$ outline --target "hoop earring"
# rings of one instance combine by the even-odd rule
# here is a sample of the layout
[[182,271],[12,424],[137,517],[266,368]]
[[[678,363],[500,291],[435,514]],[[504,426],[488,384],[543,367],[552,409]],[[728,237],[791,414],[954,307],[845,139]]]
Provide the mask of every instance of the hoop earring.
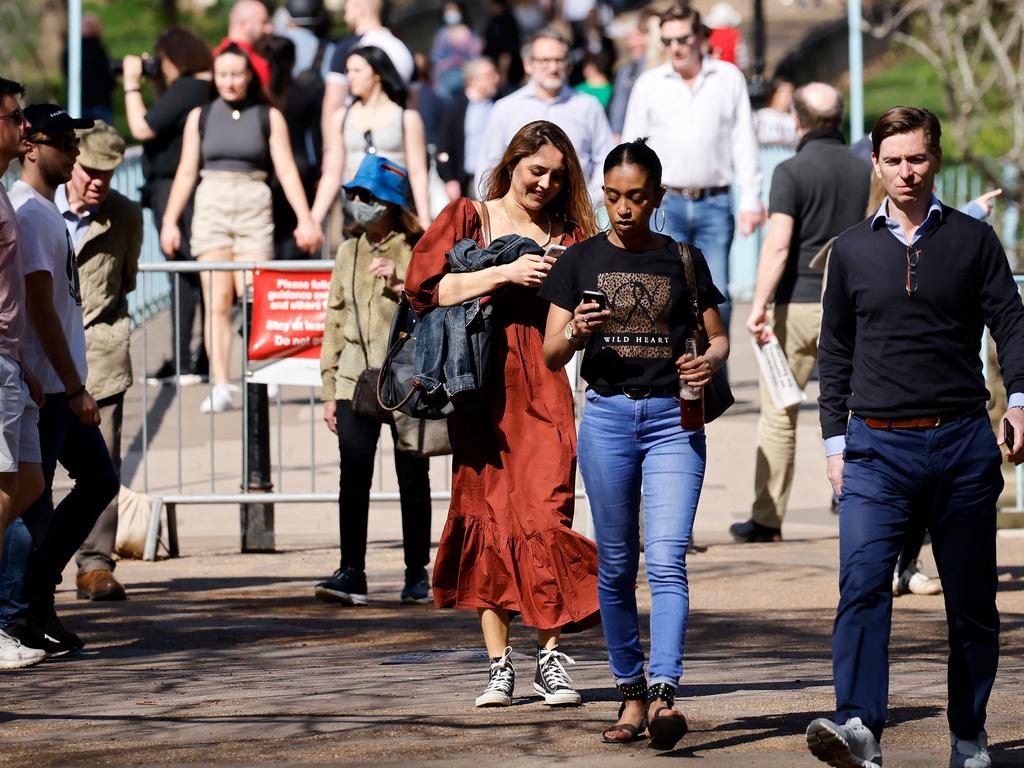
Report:
[[[667,223],[667,213],[663,207],[659,207],[654,216],[655,222],[654,228],[656,232],[663,233],[664,229]],[[657,215],[659,211],[662,215],[661,226],[658,226],[657,221]]]

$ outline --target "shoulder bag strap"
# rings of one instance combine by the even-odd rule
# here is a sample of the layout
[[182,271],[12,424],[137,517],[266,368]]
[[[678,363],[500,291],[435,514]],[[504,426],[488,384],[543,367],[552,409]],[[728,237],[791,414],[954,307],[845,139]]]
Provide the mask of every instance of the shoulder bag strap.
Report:
[[690,296],[691,305],[695,320],[697,333],[703,333],[704,329],[702,316],[699,307],[699,303],[696,280],[691,251],[688,244],[680,242],[676,243],[682,261],[685,278]]
[[360,344],[364,357],[365,368],[369,368],[367,349],[364,340],[361,327],[361,322],[356,294],[356,272],[358,264],[358,245],[362,235],[356,239],[353,259],[353,263],[351,284],[352,288],[351,293],[351,301],[355,315]]
[[481,221],[481,227],[484,240],[484,247],[489,246],[492,241],[491,232],[491,228],[489,212],[485,202],[473,200],[472,203]]

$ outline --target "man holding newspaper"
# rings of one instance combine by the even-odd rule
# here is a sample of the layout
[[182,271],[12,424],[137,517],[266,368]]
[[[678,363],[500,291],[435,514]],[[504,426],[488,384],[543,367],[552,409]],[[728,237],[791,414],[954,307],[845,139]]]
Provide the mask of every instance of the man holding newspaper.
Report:
[[[794,470],[796,421],[803,390],[815,365],[821,314],[822,273],[809,267],[812,258],[828,240],[863,219],[870,186],[870,175],[864,163],[848,151],[839,128],[843,113],[843,98],[835,88],[821,83],[809,83],[794,94],[796,128],[801,137],[796,156],[778,165],[773,176],[769,202],[770,220],[761,253],[753,301],[747,327],[762,353],[761,406],[755,476],[755,496],[750,520],[732,525],[729,532],[737,542],[779,541]],[[774,305],[770,319],[768,305],[774,296]],[[785,370],[783,353],[793,373]]]

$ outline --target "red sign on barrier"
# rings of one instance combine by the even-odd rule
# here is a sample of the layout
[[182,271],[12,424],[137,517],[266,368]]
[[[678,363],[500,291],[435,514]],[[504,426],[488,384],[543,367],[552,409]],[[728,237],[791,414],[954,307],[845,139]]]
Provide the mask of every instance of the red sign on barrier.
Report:
[[249,359],[256,360],[289,357],[318,358],[324,330],[330,282],[330,271],[286,272],[270,270],[254,270],[252,321],[249,342]]

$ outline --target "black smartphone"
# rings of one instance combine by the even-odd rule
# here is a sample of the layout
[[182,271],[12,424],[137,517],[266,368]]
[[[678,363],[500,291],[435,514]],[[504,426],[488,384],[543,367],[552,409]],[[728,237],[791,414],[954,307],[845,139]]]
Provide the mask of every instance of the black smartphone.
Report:
[[599,310],[604,310],[607,306],[607,298],[604,292],[595,290],[584,290],[582,293],[582,301],[585,303],[594,303],[598,304]]
[[1003,421],[1004,444],[1008,452],[1012,452],[1015,440],[1015,432],[1012,423],[1005,419]]

